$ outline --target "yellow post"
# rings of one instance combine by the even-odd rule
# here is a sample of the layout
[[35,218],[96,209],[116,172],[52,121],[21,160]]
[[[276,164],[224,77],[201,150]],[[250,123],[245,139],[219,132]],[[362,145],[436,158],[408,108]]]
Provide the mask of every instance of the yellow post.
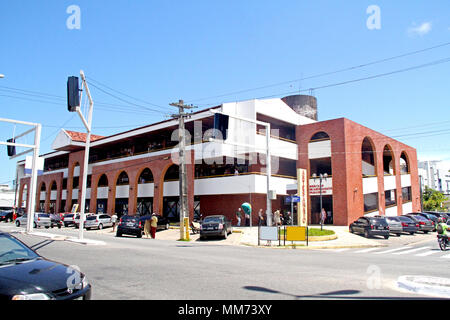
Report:
[[185,235],[185,239],[188,241],[190,241],[189,228],[189,217],[185,217],[184,220]]

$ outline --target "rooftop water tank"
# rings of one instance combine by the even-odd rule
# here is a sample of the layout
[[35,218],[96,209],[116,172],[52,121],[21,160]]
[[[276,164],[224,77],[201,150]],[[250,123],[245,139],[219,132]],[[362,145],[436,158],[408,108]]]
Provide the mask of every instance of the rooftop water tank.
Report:
[[308,118],[318,121],[317,102],[317,98],[313,96],[307,95],[293,95],[282,98],[282,102],[283,101],[297,113]]

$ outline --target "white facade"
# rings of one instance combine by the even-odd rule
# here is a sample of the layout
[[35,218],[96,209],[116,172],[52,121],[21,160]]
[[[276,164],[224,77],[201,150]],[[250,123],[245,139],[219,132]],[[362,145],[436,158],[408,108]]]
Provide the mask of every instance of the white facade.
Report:
[[419,161],[418,168],[419,166],[419,176],[422,177],[422,190],[424,191],[426,185],[430,188],[441,192],[445,194],[450,194],[450,164],[447,162],[436,160],[434,161]]

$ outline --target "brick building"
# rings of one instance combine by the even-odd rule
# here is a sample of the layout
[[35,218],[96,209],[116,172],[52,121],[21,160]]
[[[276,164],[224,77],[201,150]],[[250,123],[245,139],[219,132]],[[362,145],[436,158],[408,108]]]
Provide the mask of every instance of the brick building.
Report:
[[[291,96],[281,99],[253,100],[223,104],[212,109],[234,117],[250,119],[270,124],[271,182],[270,189],[276,193],[276,199],[272,200],[272,209],[290,210],[289,204],[285,201],[291,186],[296,183],[297,168],[307,169],[310,176],[327,173],[322,195],[323,207],[331,213],[327,223],[346,226],[362,214],[377,214],[396,215],[417,210],[420,206],[417,167],[417,158],[415,149],[344,118],[326,121],[317,121],[317,108],[315,98],[308,96]],[[168,120],[106,137],[92,136],[88,170],[86,197],[86,212],[99,212],[141,215],[156,212],[174,220],[178,220],[178,147],[177,120]],[[243,202],[250,202],[254,210],[253,223],[257,223],[257,211],[262,208],[265,213],[267,192],[265,157],[266,132],[262,125],[229,118],[226,134],[221,140],[214,128],[214,114],[208,109],[193,114],[185,123],[188,137],[188,206],[191,219],[196,215],[225,214],[235,222],[235,212]],[[81,178],[84,167],[83,161],[85,134],[62,129],[51,147],[56,151],[44,155],[44,173],[38,177],[36,195],[36,210],[48,212],[68,212],[73,204],[81,202]],[[25,173],[25,161],[19,161],[19,205],[26,208],[30,178]],[[316,223],[318,208],[317,179],[311,178],[309,199],[310,223]]]

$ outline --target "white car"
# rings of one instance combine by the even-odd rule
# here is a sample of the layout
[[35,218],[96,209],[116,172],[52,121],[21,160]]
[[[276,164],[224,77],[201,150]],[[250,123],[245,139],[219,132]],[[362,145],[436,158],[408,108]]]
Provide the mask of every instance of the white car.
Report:
[[96,228],[100,230],[104,228],[105,227],[112,227],[113,225],[112,220],[110,216],[106,214],[93,214],[95,215],[90,215],[86,217],[85,223],[84,225],[86,229],[87,230],[92,228]]
[[[42,227],[49,228],[51,225],[51,220],[49,214],[36,212],[38,213],[34,213],[34,218],[33,227],[35,228]],[[22,226],[26,227],[27,225],[28,216],[29,215],[25,214],[20,217],[18,217],[15,221],[16,226],[18,227]]]

